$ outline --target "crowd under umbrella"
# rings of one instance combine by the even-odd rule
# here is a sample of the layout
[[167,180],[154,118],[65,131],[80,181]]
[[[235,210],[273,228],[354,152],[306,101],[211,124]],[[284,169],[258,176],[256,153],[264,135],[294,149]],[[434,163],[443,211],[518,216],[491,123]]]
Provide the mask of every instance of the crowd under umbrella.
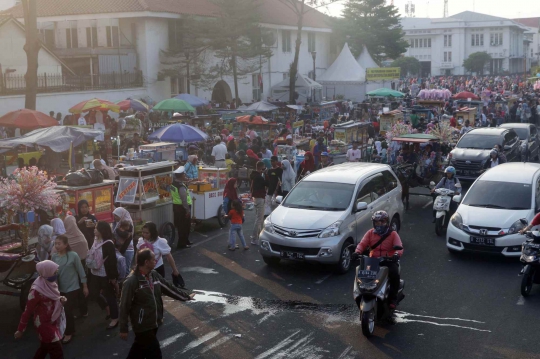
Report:
[[381,88],[367,93],[367,95],[371,96],[386,97],[404,97],[405,95],[404,93],[394,90],[386,88]]
[[185,101],[173,98],[171,99],[167,99],[160,102],[153,107],[153,110],[171,112],[196,112],[195,108]]
[[69,113],[70,112],[74,114],[78,114],[92,110],[101,111],[107,111],[120,112],[120,107],[116,104],[110,101],[95,98],[81,102],[69,109]]
[[9,112],[0,118],[0,126],[4,127],[13,128],[18,128],[26,130],[50,127],[58,125],[58,121],[54,118],[44,113],[38,111],[26,109],[22,109],[18,110]]
[[209,105],[209,101],[206,100],[190,94],[183,93],[178,95],[173,98],[177,99],[182,100],[194,107],[201,107]]
[[117,104],[120,108],[120,110],[125,111],[131,109],[135,111],[146,112],[150,109],[148,105],[143,102],[139,100],[128,98],[128,99],[121,101],[117,102]]
[[204,141],[208,138],[207,134],[195,127],[189,125],[181,124],[174,124],[161,128],[148,136],[148,140],[157,141],[178,143],[185,142],[187,143],[192,142],[197,142]]

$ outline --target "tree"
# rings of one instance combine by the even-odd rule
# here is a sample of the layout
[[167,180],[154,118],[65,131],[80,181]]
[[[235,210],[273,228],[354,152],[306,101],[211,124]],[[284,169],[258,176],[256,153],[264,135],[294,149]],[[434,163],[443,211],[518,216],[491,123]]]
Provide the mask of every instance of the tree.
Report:
[[466,70],[470,72],[474,72],[478,73],[482,75],[485,67],[491,60],[492,58],[488,53],[484,52],[476,52],[471,54],[470,54],[468,58],[464,60],[463,65]]
[[376,62],[380,62],[384,57],[393,58],[397,58],[406,51],[408,44],[403,37],[403,31],[399,21],[399,17],[398,8],[392,5],[385,5],[386,0],[348,0],[342,12],[342,18],[336,22],[337,31],[342,35],[348,37],[348,42],[353,53],[358,56],[363,49],[364,44],[368,49],[370,54],[374,56]]
[[391,67],[400,67],[401,69],[401,76],[405,77],[406,76],[410,74],[411,75],[417,75],[420,71],[421,66],[420,61],[413,57],[399,57],[399,58],[392,62]]
[[37,15],[36,0],[21,0],[24,16],[26,41],[24,48],[27,55],[27,71],[25,75],[25,83],[26,87],[25,98],[25,108],[27,109],[36,110],[38,75],[38,55],[41,48],[41,43],[38,36],[37,23]]
[[293,62],[290,66],[289,75],[289,90],[290,96],[289,101],[291,104],[295,104],[295,84],[298,71],[298,66],[300,50],[304,16],[310,11],[315,11],[316,8],[328,5],[341,0],[278,0],[288,7],[295,15],[297,19],[297,36],[295,44],[295,53]]

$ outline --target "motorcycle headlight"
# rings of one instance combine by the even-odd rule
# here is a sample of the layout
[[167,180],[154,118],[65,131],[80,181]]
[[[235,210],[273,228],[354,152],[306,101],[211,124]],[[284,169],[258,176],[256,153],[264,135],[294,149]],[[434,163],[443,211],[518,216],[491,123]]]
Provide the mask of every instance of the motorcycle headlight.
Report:
[[522,260],[526,262],[532,262],[536,260],[536,256],[534,255],[527,255],[523,254],[521,257],[521,261]]
[[513,234],[518,232],[524,228],[525,228],[525,226],[522,222],[521,224],[521,220],[516,220],[509,229],[507,234]]
[[462,218],[460,214],[456,212],[451,218],[451,220],[450,220],[453,226],[460,229],[463,229],[463,223]]
[[321,238],[325,238],[334,237],[340,234],[339,228],[342,223],[342,221],[336,221],[321,232],[318,237]]
[[264,222],[264,231],[269,232],[267,233],[274,234],[275,232],[275,231],[272,224],[270,215]]

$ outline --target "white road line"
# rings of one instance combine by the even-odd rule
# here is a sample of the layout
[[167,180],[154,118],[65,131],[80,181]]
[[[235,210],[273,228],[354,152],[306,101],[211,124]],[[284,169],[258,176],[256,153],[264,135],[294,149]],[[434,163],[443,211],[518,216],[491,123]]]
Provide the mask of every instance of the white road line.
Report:
[[524,305],[525,303],[525,298],[522,296],[520,296],[516,304],[517,305]]
[[179,333],[179,334],[169,337],[160,342],[160,347],[163,348],[164,348],[175,342],[176,340],[185,335],[187,334],[185,333]]
[[424,209],[430,206],[431,204],[432,206],[432,201],[431,200],[427,202],[422,208]]
[[228,341],[233,337],[232,335],[228,335],[228,336],[223,337],[211,344],[202,349],[200,353],[202,354]]
[[316,284],[320,284],[322,283],[332,275],[330,274],[327,275],[315,282]]
[[192,349],[197,347],[206,342],[212,339],[220,334],[220,330],[216,330],[205,335],[200,338],[193,341],[189,343],[181,353],[182,354]]
[[195,233],[206,238],[208,238],[208,235],[205,235],[199,232],[195,231],[193,232]]
[[297,331],[293,333],[293,334],[286,338],[282,341],[272,348],[264,352],[256,357],[256,359],[264,359],[268,357],[272,357],[274,353],[278,352],[279,351],[286,346],[296,341],[297,340],[292,338],[302,330],[297,330]]

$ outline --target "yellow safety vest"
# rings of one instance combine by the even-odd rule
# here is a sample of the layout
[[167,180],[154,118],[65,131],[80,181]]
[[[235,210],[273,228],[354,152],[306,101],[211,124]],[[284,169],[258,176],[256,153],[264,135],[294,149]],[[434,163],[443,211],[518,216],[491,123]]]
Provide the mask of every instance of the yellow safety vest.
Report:
[[[174,204],[179,205],[183,204],[182,200],[179,194],[179,189],[171,183],[170,190],[173,203]],[[182,183],[182,186],[186,189],[187,203],[190,207],[192,204],[192,199],[190,195],[190,191],[186,185]]]

